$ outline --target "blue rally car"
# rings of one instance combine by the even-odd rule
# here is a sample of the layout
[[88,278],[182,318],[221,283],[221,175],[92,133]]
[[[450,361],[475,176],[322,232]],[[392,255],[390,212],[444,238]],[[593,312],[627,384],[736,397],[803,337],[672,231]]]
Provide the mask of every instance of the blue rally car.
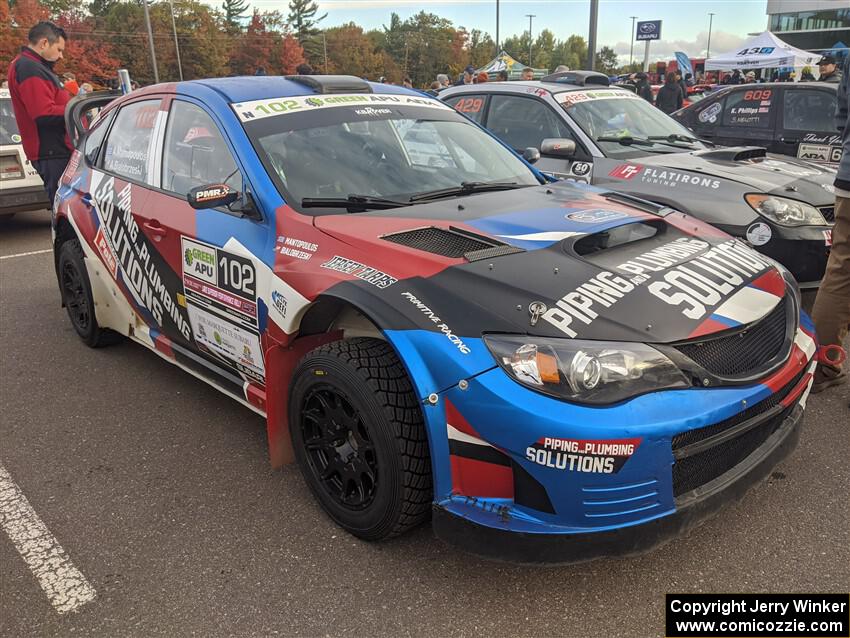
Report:
[[67,120],[78,146],[62,179],[52,220],[57,279],[72,327],[89,347],[129,337],[265,417],[273,465],[297,461],[309,487],[330,517],[353,535],[370,540],[389,538],[431,518],[437,535],[476,554],[524,562],[563,562],[645,550],[695,524],[765,476],[797,443],[817,347],[792,277],[778,265],[713,227],[668,208],[580,183],[552,183],[485,131],[441,102],[414,92],[340,76],[225,78],[157,85],[122,96],[89,94],[70,103]]

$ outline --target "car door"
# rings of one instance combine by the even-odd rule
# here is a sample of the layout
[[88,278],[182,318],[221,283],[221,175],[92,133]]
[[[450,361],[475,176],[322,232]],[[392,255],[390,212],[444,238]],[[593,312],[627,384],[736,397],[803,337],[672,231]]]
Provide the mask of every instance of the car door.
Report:
[[[572,140],[579,144],[567,124],[558,113],[538,97],[508,94],[491,94],[486,116],[486,128],[520,154],[528,147],[540,149],[543,140],[549,138],[563,138]],[[585,177],[590,171],[590,164],[586,161],[578,162],[582,165],[578,173],[571,173],[571,166],[575,160],[571,158],[542,155],[534,167],[557,177]]]
[[725,96],[725,92],[719,95],[708,96],[699,103],[691,107],[677,111],[672,117],[688,127],[700,138],[712,141],[717,137],[717,131],[721,124]]
[[840,161],[841,153],[840,135],[835,125],[835,116],[837,108],[837,92],[829,88],[811,87],[795,87],[789,86],[784,89],[781,120],[777,126],[773,151],[779,153],[821,163],[836,164]]
[[216,120],[201,105],[176,97],[171,103],[163,140],[159,187],[152,193],[143,213],[148,228],[155,232],[157,245],[178,276],[175,291],[182,301],[191,329],[191,349],[213,364],[236,373],[246,381],[263,384],[265,375],[258,314],[258,264],[245,247],[253,245],[268,232],[254,220],[225,208],[195,209],[188,203],[187,194],[194,188],[224,184],[241,193],[247,192],[242,171]]
[[761,88],[756,84],[738,86],[727,94],[723,103],[720,125],[716,128],[716,136],[711,140],[720,145],[729,146],[743,145],[769,147],[773,142],[776,113],[779,109],[778,91],[775,87]]

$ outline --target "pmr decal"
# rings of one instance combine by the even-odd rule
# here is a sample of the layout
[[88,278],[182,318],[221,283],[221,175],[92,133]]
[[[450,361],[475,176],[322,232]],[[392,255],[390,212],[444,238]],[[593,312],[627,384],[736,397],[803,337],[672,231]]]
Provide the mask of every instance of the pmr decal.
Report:
[[223,197],[231,193],[232,189],[226,184],[219,184],[195,191],[195,200],[199,203],[215,200]]
[[746,237],[750,244],[754,246],[761,246],[766,244],[772,239],[772,230],[768,225],[762,222],[756,222],[748,227],[746,233]]
[[716,102],[705,109],[698,115],[698,120],[703,123],[710,122],[712,123],[716,122],[718,116],[722,110],[722,105],[720,102]]
[[526,459],[536,464],[553,469],[573,472],[601,474],[617,474],[628,460],[637,450],[643,438],[635,438],[604,440],[593,440],[547,437],[542,437],[526,449]]
[[573,175],[582,177],[587,175],[591,170],[592,164],[588,162],[573,162],[570,167],[570,173]]
[[591,209],[568,214],[565,217],[570,220],[585,223],[599,223],[605,221],[611,221],[628,217],[628,214],[622,211],[609,210],[605,209]]
[[609,176],[619,179],[630,180],[640,173],[644,166],[637,164],[624,164],[616,167],[611,171],[609,172]]

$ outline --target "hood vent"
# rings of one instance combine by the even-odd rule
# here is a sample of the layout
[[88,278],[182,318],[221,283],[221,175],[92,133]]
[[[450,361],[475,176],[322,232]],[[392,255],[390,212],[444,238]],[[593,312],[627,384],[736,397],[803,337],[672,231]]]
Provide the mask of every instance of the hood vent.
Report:
[[766,157],[766,149],[762,147],[747,146],[749,147],[744,147],[722,148],[696,152],[694,155],[704,159],[722,161],[728,161],[735,162]]
[[382,239],[437,255],[452,258],[465,258],[470,262],[524,251],[520,248],[516,248],[488,237],[480,236],[458,228],[452,227],[448,229],[436,227],[426,227],[382,236]]

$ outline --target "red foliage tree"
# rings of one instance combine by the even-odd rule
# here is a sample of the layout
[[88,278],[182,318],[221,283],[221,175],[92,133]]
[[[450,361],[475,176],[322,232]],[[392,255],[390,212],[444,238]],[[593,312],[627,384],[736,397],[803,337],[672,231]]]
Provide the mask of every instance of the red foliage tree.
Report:
[[238,75],[254,75],[261,67],[268,73],[272,58],[273,46],[278,35],[270,30],[264,15],[255,9],[250,22],[245,32],[238,37],[231,61],[231,71]]
[[277,70],[281,75],[295,74],[297,66],[305,62],[304,49],[296,38],[289,33],[285,33],[282,37],[278,46],[277,65]]
[[94,22],[92,18],[85,18],[78,14],[64,14],[57,19],[57,23],[65,29],[69,36],[64,53],[64,58],[57,67],[57,72],[71,71],[75,74],[78,85],[88,81],[97,84],[103,84],[107,79],[115,77],[120,64],[119,60],[115,56],[111,44],[93,33],[94,29]]

